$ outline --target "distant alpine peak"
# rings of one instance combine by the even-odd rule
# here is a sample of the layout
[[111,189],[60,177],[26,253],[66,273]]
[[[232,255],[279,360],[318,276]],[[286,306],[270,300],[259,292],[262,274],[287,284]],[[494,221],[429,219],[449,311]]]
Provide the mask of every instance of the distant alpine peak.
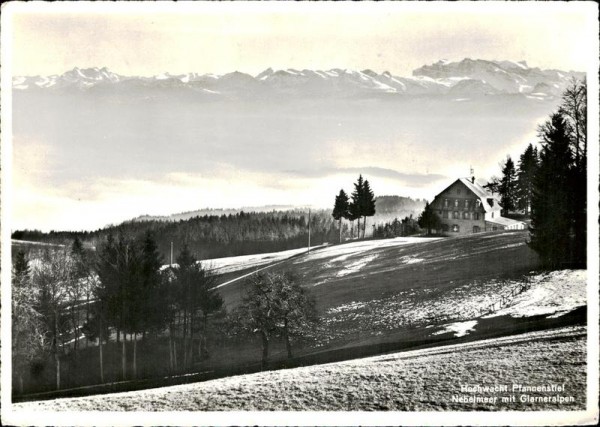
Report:
[[151,77],[125,76],[114,73],[106,67],[74,68],[60,75],[24,77],[13,77],[13,88],[17,90],[38,89],[67,90],[71,88],[86,90],[97,87],[121,89],[143,90],[155,87],[165,90],[173,87],[183,91],[187,88],[205,96],[235,96],[239,94],[246,96],[282,94],[282,95],[313,96],[335,95],[340,96],[367,96],[383,94],[422,95],[462,95],[533,94],[537,96],[559,96],[572,77],[583,78],[583,73],[530,68],[526,61],[488,60],[465,58],[459,61],[444,59],[415,69],[410,77],[401,77],[384,70],[381,74],[369,68],[359,71],[343,68],[332,68],[327,70],[286,68],[282,69],[267,68],[255,76],[239,71],[235,71],[221,75],[192,73],[174,74],[164,72]]

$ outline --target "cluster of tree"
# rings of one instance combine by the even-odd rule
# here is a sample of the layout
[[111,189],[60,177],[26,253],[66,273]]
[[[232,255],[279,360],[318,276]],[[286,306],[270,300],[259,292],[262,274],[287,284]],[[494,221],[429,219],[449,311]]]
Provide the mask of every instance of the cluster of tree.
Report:
[[269,353],[269,341],[276,336],[280,336],[284,338],[288,358],[293,357],[291,343],[293,339],[304,335],[315,327],[318,319],[315,308],[315,302],[300,285],[298,279],[290,272],[270,272],[255,274],[246,280],[245,286],[247,293],[241,306],[230,315],[235,330],[259,335],[262,343],[262,366],[265,367],[268,361]]
[[502,177],[492,179],[487,188],[500,194],[504,216],[518,208],[531,217],[530,233],[531,237],[530,246],[537,251],[544,263],[552,269],[566,264],[584,266],[586,261],[587,228],[587,87],[586,82],[574,80],[563,94],[562,101],[557,111],[543,124],[537,129],[541,146],[539,150],[530,144],[521,155],[517,167],[509,156],[502,165]]
[[336,197],[332,214],[332,217],[339,222],[339,241],[342,242],[342,219],[346,219],[350,221],[352,225],[351,230],[351,238],[354,238],[354,221],[358,219],[357,237],[360,237],[360,230],[361,228],[360,219],[363,218],[363,223],[362,227],[363,233],[363,238],[365,237],[366,223],[366,217],[375,215],[376,211],[375,197],[373,192],[370,187],[368,180],[364,180],[360,174],[355,184],[354,182],[354,190],[349,198],[346,192],[342,188]]
[[539,165],[539,156],[537,148],[530,143],[525,150],[520,156],[517,167],[509,155],[501,165],[502,171],[502,178],[493,177],[485,187],[500,195],[503,215],[507,215],[516,210],[522,210],[526,216],[530,216],[534,184],[534,178],[537,172]]
[[550,267],[555,268],[565,264],[586,266],[587,224],[587,87],[586,82],[574,81],[565,92],[559,109],[543,124],[538,129],[541,146],[539,154],[539,163],[533,181],[533,188],[531,200],[531,247],[539,253],[543,261]]
[[232,333],[260,334],[263,344],[263,363],[267,363],[269,342],[275,335],[285,339],[288,357],[292,357],[292,342],[313,328],[317,320],[314,302],[291,273],[256,274],[247,279],[248,295],[227,321],[223,301],[216,288],[217,276],[205,268],[185,245],[176,258],[177,263],[165,267],[152,234],[148,232],[143,237],[134,239],[121,235],[116,239],[110,234],[96,251],[87,251],[77,238],[69,249],[47,250],[41,259],[30,262],[22,251],[17,254],[13,263],[12,322],[13,334],[12,351],[15,380],[22,392],[23,377],[35,361],[53,362],[56,375],[55,388],[61,389],[61,361],[67,352],[77,356],[80,340],[97,344],[100,382],[105,382],[105,347],[111,341],[120,346],[120,379],[138,378],[138,341],[145,343],[158,339],[168,340],[168,356],[162,356],[164,370],[174,373],[187,371],[210,356],[208,338],[216,327],[230,326]]
[[[250,213],[242,212],[232,215],[206,215],[178,221],[162,221],[158,220],[140,221],[132,221],[90,232],[56,232],[42,233],[38,231],[18,230],[11,235],[14,239],[66,244],[70,244],[76,238],[91,246],[97,246],[110,235],[122,235],[134,238],[151,231],[155,238],[159,252],[164,256],[169,256],[172,242],[176,245],[174,250],[179,251],[184,243],[201,259],[205,259],[279,251],[299,248],[305,246],[308,238],[308,211],[292,211],[254,212]],[[310,217],[311,241],[319,243],[336,241],[337,233],[334,222],[327,210],[312,211]]]
[[25,253],[21,251],[17,253],[13,264],[12,281],[12,289],[13,373],[18,379],[22,391],[23,377],[32,363],[50,357],[54,361],[56,368],[56,387],[60,389],[60,357],[66,344],[72,343],[74,351],[78,350],[81,333],[80,311],[77,306],[85,298],[89,301],[92,295],[93,279],[85,267],[87,257],[79,241],[75,241],[71,249],[46,250],[32,267]]
[[404,218],[405,219],[400,220],[396,218],[392,221],[377,225],[374,231],[374,237],[379,238],[389,238],[413,235],[420,232],[420,227],[417,221],[411,215]]

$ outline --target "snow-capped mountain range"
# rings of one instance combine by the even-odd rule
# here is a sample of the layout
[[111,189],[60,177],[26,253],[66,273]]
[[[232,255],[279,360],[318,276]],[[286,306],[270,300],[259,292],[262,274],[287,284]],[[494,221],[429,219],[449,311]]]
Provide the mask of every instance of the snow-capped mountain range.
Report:
[[496,61],[465,59],[456,63],[442,60],[430,65],[425,65],[415,70],[410,77],[395,76],[386,71],[380,74],[369,69],[358,71],[343,69],[317,70],[298,70],[294,69],[276,70],[269,68],[254,77],[238,71],[221,75],[192,73],[175,75],[166,73],[151,77],[125,76],[114,73],[106,68],[75,68],[61,75],[13,77],[13,89],[18,90],[114,89],[172,88],[189,89],[211,96],[272,94],[289,95],[329,95],[336,94],[344,96],[393,94],[416,95],[469,95],[522,94],[534,97],[550,97],[559,95],[572,78],[583,78],[583,73],[571,71],[547,70],[529,67],[526,62]]

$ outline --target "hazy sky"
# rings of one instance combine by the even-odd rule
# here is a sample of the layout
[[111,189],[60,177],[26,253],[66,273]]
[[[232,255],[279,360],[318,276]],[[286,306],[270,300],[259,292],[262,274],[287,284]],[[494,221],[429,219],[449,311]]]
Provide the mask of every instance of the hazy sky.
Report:
[[[464,58],[526,60],[530,66],[585,71],[593,67],[598,53],[589,42],[595,33],[596,18],[589,14],[594,10],[581,3],[399,3],[343,4],[289,3],[141,4],[112,3],[88,5],[67,3],[9,4],[11,13],[2,13],[3,73],[14,75],[57,75],[75,67],[104,67],[123,75],[153,75],[164,72],[226,73],[235,70],[255,74],[269,67],[327,69],[332,68],[369,69],[407,77],[413,69],[442,59],[459,60]],[[79,162],[88,162],[96,174],[83,180],[60,181],[54,160],[62,155],[43,135],[24,135],[14,141],[15,151],[22,157],[14,159],[14,185],[13,228],[70,229],[94,228],[142,214],[165,214],[205,207],[234,207],[265,204],[325,205],[334,196],[330,193],[342,185],[349,189],[348,179],[362,169],[380,173],[377,194],[396,194],[430,198],[444,182],[425,188],[420,184],[408,187],[400,174],[428,173],[443,176],[465,175],[470,162],[483,175],[493,173],[503,155],[517,152],[535,137],[535,124],[524,126],[521,135],[501,143],[490,137],[487,149],[459,162],[431,155],[427,146],[396,144],[391,136],[386,149],[398,158],[409,155],[409,160],[401,162],[373,153],[377,148],[358,143],[350,137],[328,141],[329,158],[313,150],[311,159],[322,160],[318,171],[302,171],[302,176],[257,168],[238,169],[235,162],[220,163],[222,159],[215,159],[211,173],[195,173],[173,160],[160,177],[148,177],[140,167],[123,176],[108,171],[103,175],[99,172],[100,159],[80,157]],[[51,129],[60,135],[60,123]]]
[[[109,4],[93,13],[78,12],[74,5],[48,5],[46,13],[29,12],[39,5],[24,5],[27,12],[14,14],[12,70],[15,75],[44,75],[61,73],[75,66],[83,67],[106,66],[117,73],[151,75],[163,72],[207,72],[222,73],[236,70],[255,74],[269,66],[276,68],[374,68],[380,72],[387,70],[394,74],[407,75],[416,67],[442,59],[457,60],[464,58],[527,60],[535,67],[566,69],[585,69],[587,59],[582,37],[587,33],[590,20],[577,4],[511,4],[342,4],[338,5],[296,4],[290,5],[252,4],[189,5],[186,13],[158,12],[148,3],[134,9],[131,5]],[[167,10],[179,11],[184,8],[171,7]],[[100,12],[107,9],[115,13]]]

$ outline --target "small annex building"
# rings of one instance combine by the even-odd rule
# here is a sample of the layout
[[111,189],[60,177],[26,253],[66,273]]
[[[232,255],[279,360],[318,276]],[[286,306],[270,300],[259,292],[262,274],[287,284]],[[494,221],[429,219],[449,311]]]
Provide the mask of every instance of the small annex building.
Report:
[[518,221],[501,216],[500,197],[491,193],[475,181],[474,177],[469,178],[459,178],[436,196],[430,205],[442,220],[442,232],[450,234],[468,234],[486,231],[491,231],[511,229],[520,230],[527,228],[523,221]]

